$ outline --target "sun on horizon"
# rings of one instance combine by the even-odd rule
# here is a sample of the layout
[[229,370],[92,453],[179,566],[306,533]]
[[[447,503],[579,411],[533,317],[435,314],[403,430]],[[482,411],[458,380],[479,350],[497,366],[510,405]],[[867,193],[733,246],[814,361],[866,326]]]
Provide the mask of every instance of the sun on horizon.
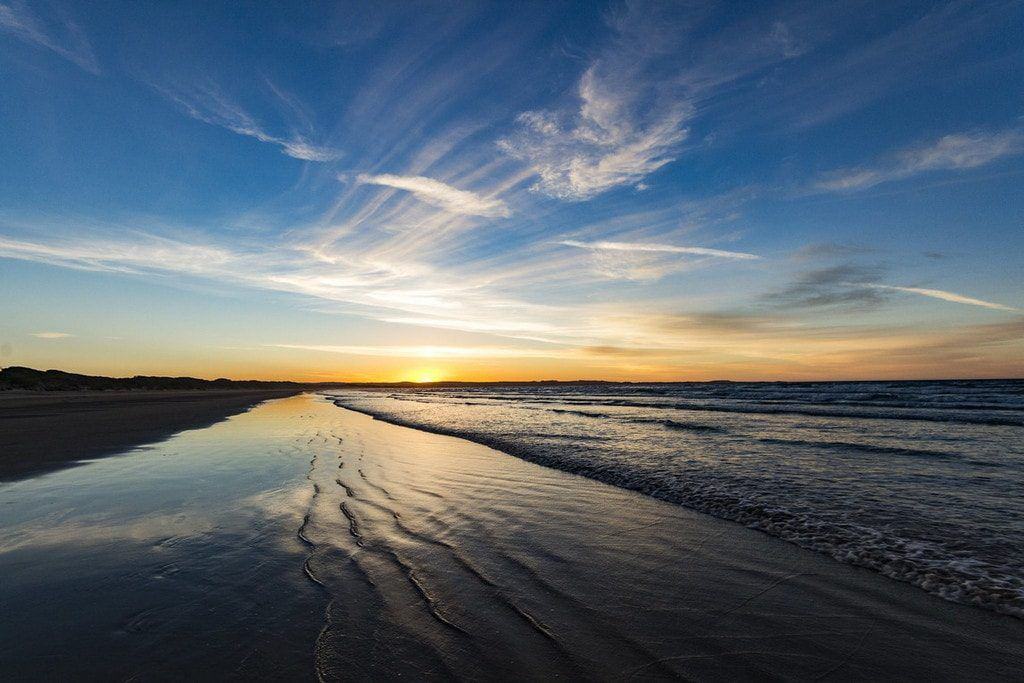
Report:
[[435,368],[419,368],[412,371],[407,375],[408,379],[404,381],[410,381],[414,383],[430,383],[442,381],[447,378],[444,372]]

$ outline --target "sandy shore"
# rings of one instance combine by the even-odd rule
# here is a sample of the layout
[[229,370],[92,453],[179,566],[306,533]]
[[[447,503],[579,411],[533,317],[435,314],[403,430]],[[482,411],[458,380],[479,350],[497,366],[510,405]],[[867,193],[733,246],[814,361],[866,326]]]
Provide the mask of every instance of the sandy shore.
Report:
[[327,678],[350,676],[354,667],[367,678],[416,671],[475,679],[560,677],[617,680],[640,678],[730,679],[994,679],[1018,676],[1024,661],[1024,624],[1019,620],[948,602],[870,572],[845,565],[743,527],[584,478],[537,466],[473,443],[387,424],[344,409],[334,416],[318,407],[316,413],[332,423],[323,431],[329,464],[319,461],[311,474],[317,493],[304,534],[314,549],[307,568],[333,598],[318,649],[318,669]]
[[0,675],[70,679],[269,678],[284,680],[553,680],[1016,680],[1024,666],[1024,621],[952,602],[742,527],[625,490],[536,465],[467,441],[388,424],[308,394],[269,402],[205,429],[186,432],[147,449],[40,477],[0,485],[0,604]]
[[0,481],[18,478],[34,473],[70,466],[76,461],[122,452],[137,445],[154,442],[183,430],[201,428],[244,410],[261,401],[297,393],[293,391],[185,391],[31,392],[14,391],[0,392]]

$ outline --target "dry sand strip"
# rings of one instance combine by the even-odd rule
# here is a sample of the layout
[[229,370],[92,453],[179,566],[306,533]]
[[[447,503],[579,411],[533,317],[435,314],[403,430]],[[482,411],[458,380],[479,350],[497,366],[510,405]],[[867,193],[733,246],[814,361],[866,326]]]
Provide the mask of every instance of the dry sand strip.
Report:
[[262,401],[300,393],[295,390],[162,391],[34,392],[13,391],[0,393],[0,481],[16,479],[41,472],[71,466],[77,461],[118,453],[139,445],[164,439],[179,431],[204,427],[245,410]]

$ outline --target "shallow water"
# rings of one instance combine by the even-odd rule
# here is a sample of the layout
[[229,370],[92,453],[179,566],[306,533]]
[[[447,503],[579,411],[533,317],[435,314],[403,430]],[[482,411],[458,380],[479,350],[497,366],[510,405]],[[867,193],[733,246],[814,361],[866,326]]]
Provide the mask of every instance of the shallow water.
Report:
[[588,385],[332,392],[337,404],[399,423],[473,439],[538,463],[601,480],[752,527],[800,545],[913,584],[942,597],[1017,616],[1024,614],[1024,381],[958,381],[779,384],[729,383],[652,385]]
[[261,405],[259,412],[239,415],[208,429],[182,433],[164,442],[65,470],[0,486],[0,671],[7,680],[73,679],[78,680],[168,679],[199,670],[212,677],[259,675],[269,677],[309,676],[309,653],[322,621],[322,597],[298,570],[307,551],[294,535],[311,495],[307,474],[315,430],[294,408],[295,399]]

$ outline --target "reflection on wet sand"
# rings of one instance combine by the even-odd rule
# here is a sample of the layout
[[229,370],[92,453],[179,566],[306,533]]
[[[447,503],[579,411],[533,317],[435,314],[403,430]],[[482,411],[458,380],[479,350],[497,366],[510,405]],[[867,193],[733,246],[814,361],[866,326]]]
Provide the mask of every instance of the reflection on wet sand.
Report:
[[475,679],[565,677],[602,679],[869,678],[903,676],[1008,677],[1022,666],[1020,621],[952,603],[731,524],[587,479],[534,465],[476,444],[382,423],[311,394],[272,402],[207,429],[182,434],[147,450],[0,487],[0,602],[0,659],[8,675],[114,678],[162,676],[365,679],[405,676]]
[[[1019,621],[951,604],[866,571],[852,568],[741,527],[580,477],[526,463],[477,444],[386,424],[344,409],[331,418],[325,434],[343,439],[333,459],[320,454],[309,473],[316,492],[302,533],[313,548],[307,570],[331,599],[317,650],[317,670],[326,679],[415,673],[473,678],[557,676],[600,679],[663,678],[732,679],[739,677],[871,677],[945,672],[1008,673],[1021,659]],[[918,646],[925,640],[935,645],[926,655]]]
[[293,536],[310,496],[305,475],[305,449],[296,440],[310,422],[298,415],[296,399],[273,402],[205,429],[181,433],[164,442],[73,468],[0,486],[0,672],[8,679],[100,680],[201,675],[303,676],[310,670],[309,655],[320,624],[322,598],[297,570],[306,550]]

